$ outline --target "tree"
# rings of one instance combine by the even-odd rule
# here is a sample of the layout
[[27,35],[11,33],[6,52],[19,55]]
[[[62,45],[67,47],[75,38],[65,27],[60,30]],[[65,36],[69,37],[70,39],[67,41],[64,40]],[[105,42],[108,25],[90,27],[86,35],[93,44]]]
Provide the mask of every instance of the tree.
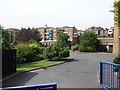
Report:
[[33,40],[35,40],[39,43],[42,39],[40,34],[38,30],[37,29],[33,29],[35,30],[29,28],[27,29],[22,28],[20,32],[19,30],[16,36],[16,41],[21,42],[28,42],[32,39]]
[[53,44],[44,50],[43,55],[44,55],[44,59],[55,60],[60,60],[64,57],[69,57],[70,54],[69,49],[70,48],[66,48],[70,45],[70,42],[68,40],[69,36],[67,34],[63,33],[63,30],[59,30],[58,32],[57,30],[57,36],[56,34],[57,42],[54,44]]
[[0,30],[2,31],[2,40],[1,38],[2,42],[2,49],[11,49],[10,36],[9,37],[10,34],[6,31],[4,30],[2,26],[0,26]]
[[92,52],[96,50],[96,48],[97,36],[94,32],[88,31],[86,31],[82,36],[81,34],[80,41],[80,51],[83,52]]
[[66,33],[63,33],[63,30],[59,30],[58,32],[57,30],[57,36],[56,34],[57,42],[62,48],[65,47],[69,47],[70,46],[70,42],[69,39],[68,41],[69,37]]

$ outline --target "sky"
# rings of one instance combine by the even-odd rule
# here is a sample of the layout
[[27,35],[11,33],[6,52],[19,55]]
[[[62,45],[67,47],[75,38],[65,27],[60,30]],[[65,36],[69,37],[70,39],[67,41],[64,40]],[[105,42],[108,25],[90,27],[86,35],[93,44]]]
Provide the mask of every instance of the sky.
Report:
[[44,27],[46,23],[48,26],[49,27],[53,27],[74,26],[79,30],[85,30],[90,27],[93,26],[107,28],[109,29],[110,27],[114,26],[114,14],[109,11],[114,9],[113,6],[114,0],[0,0],[0,24],[6,28],[16,28],[20,29],[21,27],[25,28],[30,27],[36,27],[36,28],[40,27]]

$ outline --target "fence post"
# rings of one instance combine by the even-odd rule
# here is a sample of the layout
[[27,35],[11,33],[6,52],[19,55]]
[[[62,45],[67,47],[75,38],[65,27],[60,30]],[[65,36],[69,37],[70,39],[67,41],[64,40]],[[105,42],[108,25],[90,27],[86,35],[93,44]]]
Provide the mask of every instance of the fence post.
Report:
[[102,84],[102,64],[100,60],[100,84]]
[[53,86],[53,90],[57,90],[57,84]]

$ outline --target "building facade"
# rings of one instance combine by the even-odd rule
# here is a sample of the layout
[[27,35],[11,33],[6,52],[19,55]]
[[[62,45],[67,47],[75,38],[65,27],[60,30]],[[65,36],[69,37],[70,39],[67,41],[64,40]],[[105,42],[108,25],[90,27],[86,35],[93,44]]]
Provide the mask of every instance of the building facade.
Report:
[[96,33],[98,35],[104,35],[108,37],[113,37],[114,30],[112,29],[114,28],[106,29],[108,28],[103,29],[102,27],[93,27],[95,26],[88,28],[87,31],[92,31]]
[[67,27],[69,26],[62,27],[53,28],[55,27],[49,27],[45,26],[47,27],[41,27],[36,29],[40,32],[40,33],[42,37],[42,39],[41,43],[46,44],[44,45],[49,45],[55,42],[56,42],[56,34],[58,30],[63,30],[63,34],[64,33],[68,34],[70,42],[71,41],[72,41],[74,37],[74,33],[77,33],[77,29],[74,27]]
[[9,28],[7,29],[6,29],[10,35],[10,40],[12,43],[15,39],[16,37],[16,33],[20,30],[19,29],[13,28]]

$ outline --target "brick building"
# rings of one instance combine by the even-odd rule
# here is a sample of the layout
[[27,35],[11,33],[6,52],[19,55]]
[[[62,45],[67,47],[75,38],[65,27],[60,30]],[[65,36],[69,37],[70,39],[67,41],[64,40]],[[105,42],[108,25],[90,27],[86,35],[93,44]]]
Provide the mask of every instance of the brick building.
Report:
[[46,45],[52,44],[52,43],[56,42],[56,34],[57,30],[63,30],[63,33],[65,33],[69,35],[69,40],[72,41],[74,37],[74,33],[77,33],[77,29],[74,27],[67,27],[69,26],[61,27],[56,27],[58,28],[51,27],[47,27],[47,25],[44,27],[37,28],[37,29],[40,33],[41,34],[43,39],[42,40],[41,42],[45,44]]
[[114,31],[112,27],[109,29],[105,28],[104,30],[102,27],[93,27],[95,26],[89,28],[85,31],[92,31],[96,33],[98,35],[104,35],[108,37],[113,37],[113,32],[114,34],[113,30]]
[[10,36],[10,41],[13,42],[15,40],[16,36],[16,34],[19,30],[20,29],[12,28],[7,28],[9,29],[5,29],[9,32]]

